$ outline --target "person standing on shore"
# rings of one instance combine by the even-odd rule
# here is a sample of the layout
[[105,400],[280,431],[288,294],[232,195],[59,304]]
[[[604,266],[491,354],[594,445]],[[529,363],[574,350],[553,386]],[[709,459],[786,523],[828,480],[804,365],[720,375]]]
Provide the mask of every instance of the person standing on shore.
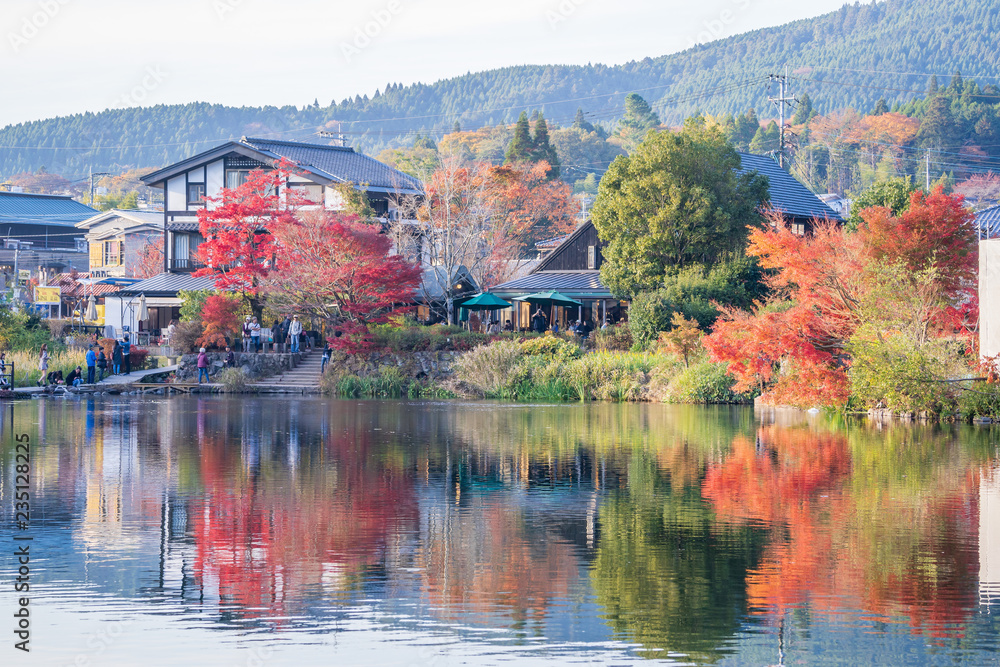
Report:
[[325,368],[331,358],[332,350],[329,340],[327,340],[322,354],[321,361],[321,377],[325,371]]
[[94,351],[93,346],[89,346],[85,356],[87,371],[86,384],[94,384],[95,373],[96,369],[97,357]]
[[250,350],[251,340],[251,316],[247,315],[242,325],[243,352],[247,354]]
[[123,359],[122,352],[122,347],[119,341],[115,340],[112,354],[113,374],[117,375],[121,373],[121,367]]
[[202,377],[204,377],[206,383],[209,379],[208,372],[208,359],[205,347],[201,347],[197,358],[198,378],[198,384],[202,384]]
[[47,347],[47,344],[43,344],[40,351],[38,368],[40,372],[40,376],[36,384],[40,386],[45,386],[46,374],[48,370],[49,355]]
[[301,322],[299,320],[296,314],[288,326],[288,333],[291,343],[291,353],[299,353],[300,338],[303,330]]
[[261,328],[256,317],[253,317],[251,321],[250,328],[251,342],[253,347],[254,353],[260,352],[260,342]]
[[225,347],[226,354],[226,358],[223,365],[227,368],[234,368],[236,364],[235,354],[229,346]]
[[122,352],[124,372],[127,375],[131,373],[131,364],[130,353],[131,343],[127,334],[123,339],[122,344]]
[[98,383],[103,380],[108,365],[108,361],[107,357],[103,348],[99,348],[99,352],[97,358],[96,363],[99,373]]

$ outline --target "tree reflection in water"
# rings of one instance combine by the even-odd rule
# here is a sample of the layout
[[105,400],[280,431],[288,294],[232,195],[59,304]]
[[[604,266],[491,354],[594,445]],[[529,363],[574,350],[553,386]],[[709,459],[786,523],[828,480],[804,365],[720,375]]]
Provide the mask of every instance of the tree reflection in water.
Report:
[[[32,499],[62,540],[66,581],[79,581],[137,601],[172,598],[223,627],[317,628],[335,614],[378,606],[385,627],[406,616],[428,623],[496,629],[517,638],[593,642],[611,638],[642,645],[645,655],[684,654],[697,663],[712,663],[738,648],[747,628],[782,626],[782,641],[858,619],[876,638],[900,624],[942,646],[957,647],[963,632],[975,636],[979,558],[979,471],[996,464],[996,434],[962,427],[878,426],[819,418],[798,424],[763,423],[750,409],[644,405],[528,405],[262,399],[179,398],[154,403],[101,401],[18,404],[18,425],[39,445],[32,459],[38,486]],[[14,441],[4,433],[0,464],[11,465]],[[156,583],[142,578],[156,569]]]

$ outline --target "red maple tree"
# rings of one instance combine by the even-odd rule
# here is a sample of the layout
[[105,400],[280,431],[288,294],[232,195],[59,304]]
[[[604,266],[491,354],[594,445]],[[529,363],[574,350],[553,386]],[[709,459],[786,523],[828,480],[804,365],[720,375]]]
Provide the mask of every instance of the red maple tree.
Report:
[[371,323],[383,321],[393,309],[411,304],[414,299],[414,290],[420,284],[421,269],[398,255],[390,255],[392,243],[389,237],[381,233],[380,226],[361,222],[356,216],[323,211],[306,211],[295,218],[282,220],[272,227],[274,240],[281,248],[279,267],[268,279],[268,295],[276,302],[286,305],[288,309],[335,323],[365,326]]
[[198,212],[199,230],[205,241],[195,250],[195,258],[205,266],[195,272],[194,276],[210,276],[214,278],[216,288],[238,293],[256,317],[262,320],[263,300],[261,291],[266,279],[275,266],[278,250],[271,232],[275,226],[293,221],[298,208],[307,203],[303,197],[282,187],[295,166],[286,160],[281,160],[272,171],[258,170],[252,171],[245,183],[234,189],[224,188],[218,197],[207,197],[208,206]]

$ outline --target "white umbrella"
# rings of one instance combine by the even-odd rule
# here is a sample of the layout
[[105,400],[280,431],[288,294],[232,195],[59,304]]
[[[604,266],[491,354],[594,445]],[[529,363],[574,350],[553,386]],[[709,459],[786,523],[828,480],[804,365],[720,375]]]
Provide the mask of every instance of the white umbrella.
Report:
[[139,299],[139,303],[138,320],[143,322],[149,319],[149,311],[146,302],[146,297],[142,293]]
[[96,305],[96,299],[94,295],[91,295],[88,300],[88,305],[85,317],[86,320],[93,321],[97,320],[98,316]]

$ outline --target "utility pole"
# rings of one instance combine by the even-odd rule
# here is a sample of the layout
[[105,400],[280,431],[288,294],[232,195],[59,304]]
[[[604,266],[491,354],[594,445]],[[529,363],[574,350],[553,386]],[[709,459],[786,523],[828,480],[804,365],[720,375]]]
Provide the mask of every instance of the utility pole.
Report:
[[786,97],[786,90],[788,77],[786,68],[785,74],[781,75],[772,74],[768,76],[769,86],[771,82],[777,81],[779,85],[779,95],[777,98],[771,97],[767,98],[779,108],[779,129],[780,135],[778,157],[779,166],[785,168],[785,107],[786,103],[790,107],[797,101],[794,96]]
[[927,149],[925,155],[925,174],[926,188],[927,192],[930,192],[930,178],[929,163],[930,149]]

